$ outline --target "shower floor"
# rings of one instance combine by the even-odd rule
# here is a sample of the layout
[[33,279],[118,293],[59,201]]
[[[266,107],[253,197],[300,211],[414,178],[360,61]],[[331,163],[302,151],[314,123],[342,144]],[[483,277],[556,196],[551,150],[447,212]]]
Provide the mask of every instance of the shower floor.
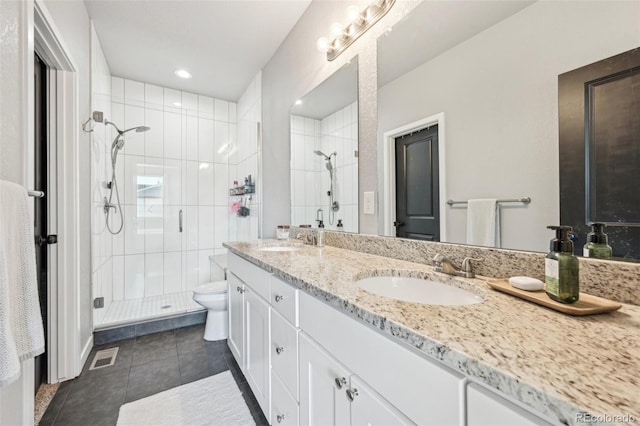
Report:
[[113,301],[107,309],[104,319],[101,323],[96,325],[96,329],[111,327],[141,321],[175,315],[181,313],[198,311],[204,309],[201,305],[197,304],[192,298],[192,292],[190,290],[181,292],[163,295],[153,296],[138,299]]

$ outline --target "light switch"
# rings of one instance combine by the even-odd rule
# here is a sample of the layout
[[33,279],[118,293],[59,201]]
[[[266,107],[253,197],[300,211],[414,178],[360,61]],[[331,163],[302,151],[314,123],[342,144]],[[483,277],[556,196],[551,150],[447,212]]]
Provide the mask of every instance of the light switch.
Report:
[[374,213],[375,207],[375,201],[374,192],[364,192],[364,201],[363,199],[364,207],[363,205],[364,214],[371,215],[375,214]]

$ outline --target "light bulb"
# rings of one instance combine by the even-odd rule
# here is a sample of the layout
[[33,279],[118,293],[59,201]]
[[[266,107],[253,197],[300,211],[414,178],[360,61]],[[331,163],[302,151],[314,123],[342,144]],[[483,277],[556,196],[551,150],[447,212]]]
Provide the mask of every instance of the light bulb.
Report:
[[187,79],[191,78],[192,76],[189,72],[183,69],[179,69],[174,72],[175,75],[182,78]]
[[359,16],[360,11],[356,5],[352,5],[347,8],[347,14],[349,21],[355,21]]
[[329,48],[329,42],[327,38],[326,37],[322,37],[317,40],[317,47],[318,51],[323,52],[321,53],[326,53]]
[[340,36],[341,35],[343,31],[343,27],[341,24],[337,23],[333,23],[330,28],[331,34],[336,37]]
[[295,105],[299,105],[303,104],[303,101],[300,99],[299,99],[295,101]]

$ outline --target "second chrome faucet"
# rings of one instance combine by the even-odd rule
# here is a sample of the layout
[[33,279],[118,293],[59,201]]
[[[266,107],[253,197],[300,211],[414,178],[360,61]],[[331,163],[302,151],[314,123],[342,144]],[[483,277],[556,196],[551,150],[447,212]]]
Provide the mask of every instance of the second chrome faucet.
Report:
[[472,262],[480,262],[483,260],[469,257],[464,259],[460,268],[456,266],[456,264],[445,256],[441,254],[436,254],[432,260],[435,271],[457,276],[461,276],[467,278],[474,278],[475,274],[473,270],[473,266]]

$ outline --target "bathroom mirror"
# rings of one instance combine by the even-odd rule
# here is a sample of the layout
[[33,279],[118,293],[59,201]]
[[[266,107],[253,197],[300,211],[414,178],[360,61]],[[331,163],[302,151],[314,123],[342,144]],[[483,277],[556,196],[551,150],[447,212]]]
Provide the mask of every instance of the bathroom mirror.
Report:
[[[489,198],[508,201],[498,203],[500,238],[499,244],[482,244],[510,249],[546,252],[553,234],[545,226],[560,224],[559,168],[558,75],[637,47],[640,31],[637,24],[638,4],[633,2],[542,2],[462,1],[457,2],[422,2],[403,20],[378,38],[378,158],[380,206],[379,231],[381,235],[398,236],[405,220],[397,218],[402,171],[396,152],[397,144],[428,139],[421,163],[432,180],[420,193],[429,198],[420,205],[423,217],[436,217],[437,230],[432,240],[467,244],[467,200]],[[623,246],[624,242],[611,240],[611,246]],[[575,162],[585,162],[584,158],[575,158]],[[435,139],[420,132],[435,134]]]
[[293,105],[291,109],[291,225],[311,225],[316,228],[321,220],[326,229],[350,232],[358,232],[358,105],[357,58],[353,58],[350,62],[346,64]]

